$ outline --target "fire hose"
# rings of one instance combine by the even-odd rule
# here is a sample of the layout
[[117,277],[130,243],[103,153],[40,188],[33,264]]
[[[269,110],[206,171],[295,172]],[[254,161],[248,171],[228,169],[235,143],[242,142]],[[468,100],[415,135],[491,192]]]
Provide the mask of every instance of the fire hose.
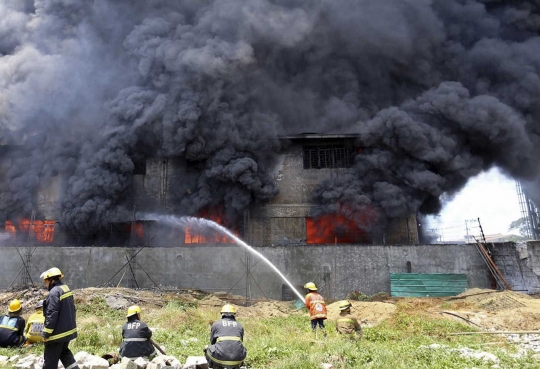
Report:
[[151,343],[161,354],[166,355],[167,355],[163,349],[154,341],[150,338],[149,340]]

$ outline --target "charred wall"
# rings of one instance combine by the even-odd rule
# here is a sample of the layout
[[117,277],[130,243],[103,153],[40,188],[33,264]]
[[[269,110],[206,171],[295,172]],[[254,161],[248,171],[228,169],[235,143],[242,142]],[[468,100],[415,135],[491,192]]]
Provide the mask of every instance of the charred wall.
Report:
[[[347,155],[358,153],[361,149],[357,147],[355,135],[308,135],[289,137],[290,143],[282,152],[274,169],[273,176],[280,193],[266,204],[252,206],[250,210],[249,233],[247,237],[256,246],[271,246],[287,244],[305,244],[308,240],[308,226],[307,222],[313,215],[316,205],[313,201],[313,191],[322,181],[347,175],[353,162]],[[333,243],[359,243],[418,244],[418,232],[415,214],[411,214],[407,217],[390,220],[383,229],[361,229],[356,231],[366,232],[366,236],[352,242],[342,238],[338,231],[335,237],[326,237]],[[316,159],[313,158],[314,151],[317,155]],[[336,219],[330,218],[331,222]]]
[[[337,220],[333,218],[322,224],[315,224],[312,220],[316,205],[313,199],[313,191],[322,181],[347,175],[356,155],[361,150],[357,147],[355,135],[323,135],[308,134],[283,138],[284,148],[278,157],[272,174],[279,193],[268,202],[252,204],[244,219],[236,219],[236,228],[242,230],[241,235],[254,245],[261,246],[314,243],[319,244],[342,243],[416,244],[418,240],[415,215],[392,220],[382,230],[346,229],[334,234],[326,234],[322,240],[310,241],[310,228],[330,228]],[[147,242],[149,233],[157,236],[154,245],[171,247],[184,245],[184,237],[176,232],[160,229],[151,223],[142,224],[142,228],[148,228],[145,236],[133,238],[130,221],[145,220],[144,216],[153,213],[175,213],[178,200],[179,185],[189,172],[189,164],[183,158],[163,158],[155,157],[136,162],[130,194],[126,207],[133,210],[123,221],[104,225],[95,234],[81,235],[62,230],[61,223],[55,226],[54,244],[121,246]],[[26,218],[30,218],[34,209],[37,220],[60,220],[59,211],[66,179],[60,174],[41,180],[34,195],[35,209],[30,208]],[[12,168],[9,156],[3,156],[0,165],[0,176]],[[347,239],[346,234],[356,232],[365,233],[360,237]]]

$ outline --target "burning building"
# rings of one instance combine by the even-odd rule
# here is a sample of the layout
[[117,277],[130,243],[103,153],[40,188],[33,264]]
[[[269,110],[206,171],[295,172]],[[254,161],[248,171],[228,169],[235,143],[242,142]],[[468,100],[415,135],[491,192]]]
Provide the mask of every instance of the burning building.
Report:
[[[351,0],[323,1],[294,0],[220,1],[106,0],[95,2],[8,0],[0,4],[0,18],[16,20],[0,30],[0,220],[8,233],[22,235],[38,221],[55,221],[53,243],[89,245],[106,243],[122,245],[154,233],[143,215],[154,212],[182,215],[220,214],[220,220],[255,244],[417,243],[416,214],[437,214],[444,199],[453,196],[472,177],[494,166],[534,188],[540,188],[539,142],[540,52],[538,21],[540,10],[535,1],[507,2],[481,0],[386,1],[372,2]],[[172,245],[216,240],[216,236],[191,234],[170,235]]]
[[[211,220],[223,225],[258,246],[267,246],[289,244],[367,244],[378,243],[407,244],[418,243],[418,234],[415,214],[389,222],[384,229],[378,226],[375,211],[367,207],[363,213],[346,216],[340,211],[333,213],[317,213],[317,204],[313,202],[315,189],[324,180],[345,175],[351,170],[356,156],[361,152],[354,134],[303,134],[280,138],[284,144],[271,172],[279,192],[270,201],[250,205],[240,217],[228,215],[220,204],[203,208],[194,215]],[[16,221],[6,220],[5,231],[18,237],[21,242],[31,233],[37,242],[59,245],[89,245],[100,244],[112,246],[122,246],[147,240],[150,234],[160,234],[154,244],[161,246],[179,246],[199,244],[220,244],[233,243],[230,239],[216,232],[210,233],[188,227],[182,232],[170,230],[165,231],[152,221],[137,219],[152,214],[162,214],[174,212],[177,200],[174,189],[181,180],[187,164],[180,159],[149,158],[137,163],[134,171],[130,202],[136,212],[132,214],[133,218],[106,224],[93,233],[85,235],[74,234],[54,220],[60,218],[62,177],[55,176],[40,184],[34,196],[36,205],[34,213],[39,219],[20,218]]]

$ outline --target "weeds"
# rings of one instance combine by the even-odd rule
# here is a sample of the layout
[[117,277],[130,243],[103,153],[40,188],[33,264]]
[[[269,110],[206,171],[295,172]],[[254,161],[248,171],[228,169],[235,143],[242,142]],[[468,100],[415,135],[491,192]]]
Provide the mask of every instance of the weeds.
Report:
[[[509,355],[516,350],[499,338],[484,336],[448,336],[449,333],[472,330],[460,322],[443,319],[429,312],[430,307],[437,302],[427,300],[413,302],[405,299],[399,302],[395,317],[375,327],[365,327],[362,341],[351,340],[337,334],[333,322],[326,321],[328,337],[316,336],[312,333],[307,315],[281,318],[250,318],[238,316],[245,329],[245,345],[248,351],[248,356],[245,362],[249,368],[310,369],[319,367],[320,363],[331,363],[337,369],[353,368],[402,369],[429,368],[437,369],[450,368],[462,369],[475,367],[479,369],[490,368],[494,363],[462,357],[448,349],[429,349],[429,345],[436,343],[452,348],[467,347],[492,352],[500,358],[500,368],[539,368],[538,362],[531,357],[515,358]],[[192,355],[201,356],[204,345],[208,344],[209,323],[219,318],[219,309],[198,306],[171,300],[161,308],[143,308],[142,318],[154,331],[153,339],[164,348],[167,353],[176,356],[181,361]],[[111,309],[106,305],[103,299],[95,298],[87,304],[78,304],[78,318],[79,336],[71,345],[74,352],[85,351],[100,356],[108,352],[117,351],[121,341],[121,328],[125,322],[125,312]],[[42,353],[43,347],[38,345],[27,349],[0,349],[0,355],[12,356],[16,353]],[[486,346],[483,343],[501,342],[502,347]]]

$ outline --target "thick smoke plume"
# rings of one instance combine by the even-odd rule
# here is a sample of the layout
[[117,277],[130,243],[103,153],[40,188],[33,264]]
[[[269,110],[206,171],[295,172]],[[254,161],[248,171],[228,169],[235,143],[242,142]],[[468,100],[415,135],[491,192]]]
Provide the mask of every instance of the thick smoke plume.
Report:
[[31,212],[37,185],[53,175],[65,178],[60,214],[62,226],[85,233],[114,220],[129,219],[132,176],[136,162],[148,157],[178,158],[183,166],[182,179],[174,189],[175,211],[190,215],[207,206],[223,204],[228,214],[238,214],[252,202],[269,200],[278,192],[271,176],[273,160],[281,145],[279,136],[304,132],[358,133],[361,149],[350,174],[322,183],[314,195],[322,211],[355,211],[371,208],[385,217],[399,217],[411,212],[436,213],[441,207],[440,195],[456,193],[472,176],[494,166],[538,189],[540,117],[540,10],[537,1],[443,0],[213,0],[5,0],[0,3],[0,144],[10,144],[0,155],[14,158],[0,181],[0,217],[4,219]]

